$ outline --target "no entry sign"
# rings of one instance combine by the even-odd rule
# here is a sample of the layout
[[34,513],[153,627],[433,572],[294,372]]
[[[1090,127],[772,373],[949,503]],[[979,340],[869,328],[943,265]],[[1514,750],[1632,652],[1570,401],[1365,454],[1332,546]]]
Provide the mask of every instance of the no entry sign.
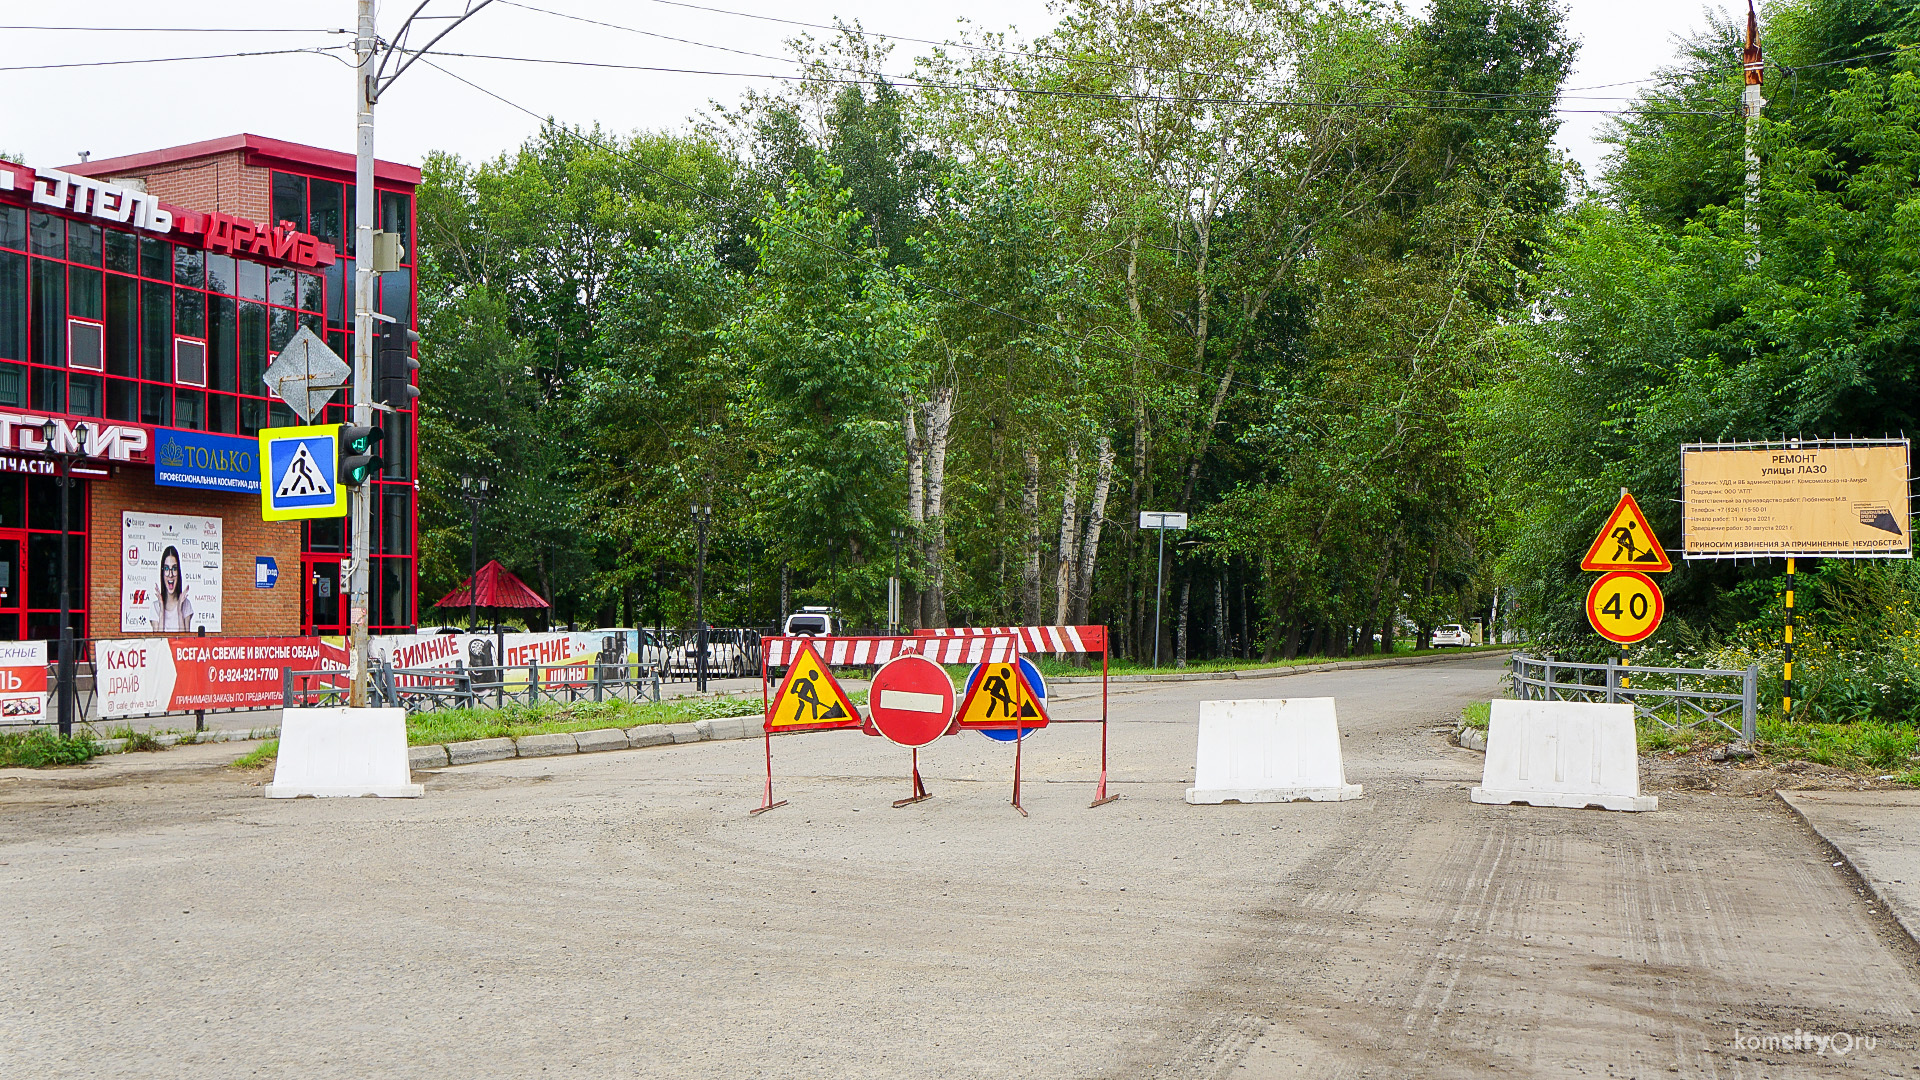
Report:
[[939,664],[918,655],[903,655],[891,660],[877,671],[871,683],[869,698],[870,719],[881,735],[897,745],[912,748],[928,745],[943,735],[951,724],[955,699],[954,688],[946,672]]

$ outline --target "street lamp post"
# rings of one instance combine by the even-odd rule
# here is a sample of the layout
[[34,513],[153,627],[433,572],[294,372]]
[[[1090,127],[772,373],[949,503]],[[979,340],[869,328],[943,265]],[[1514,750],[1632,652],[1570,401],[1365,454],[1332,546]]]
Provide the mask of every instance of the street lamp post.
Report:
[[476,479],[463,476],[461,480],[461,499],[468,504],[470,515],[470,577],[468,585],[469,597],[469,633],[477,630],[477,527],[479,512],[488,495],[489,483],[485,478]]
[[900,560],[902,540],[905,534],[903,529],[896,527],[889,529],[893,543],[894,563],[892,576],[889,581],[888,607],[889,615],[889,634],[896,635],[900,634],[901,622]]
[[698,693],[706,693],[708,665],[707,660],[708,642],[707,627],[704,619],[703,592],[707,524],[712,510],[711,505],[694,505],[691,509],[696,524],[697,540],[696,572],[694,585],[696,661],[696,681]]
[[[60,486],[59,631],[56,660],[58,684],[57,721],[61,736],[71,736],[76,702],[74,642],[71,623],[70,570],[70,493],[74,480],[71,473],[72,461],[79,456],[72,448],[56,449],[56,424],[49,419],[42,427],[43,442],[47,452],[57,464],[56,484]],[[89,426],[83,423],[75,426],[72,433],[73,444],[83,444]]]

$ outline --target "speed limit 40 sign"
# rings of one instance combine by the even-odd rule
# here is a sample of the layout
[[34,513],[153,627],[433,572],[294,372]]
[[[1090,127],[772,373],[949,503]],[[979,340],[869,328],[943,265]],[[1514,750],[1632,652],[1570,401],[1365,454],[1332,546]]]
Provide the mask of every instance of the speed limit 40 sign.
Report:
[[1654,581],[1642,573],[1631,571],[1616,571],[1602,575],[1590,588],[1586,603],[1586,611],[1591,625],[1602,636],[1621,644],[1633,644],[1655,633],[1664,615],[1664,600]]

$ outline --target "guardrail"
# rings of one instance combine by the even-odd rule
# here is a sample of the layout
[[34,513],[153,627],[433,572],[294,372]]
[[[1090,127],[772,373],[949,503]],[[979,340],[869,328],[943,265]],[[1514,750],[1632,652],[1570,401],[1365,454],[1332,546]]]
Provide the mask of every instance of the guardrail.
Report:
[[[1651,667],[1624,665],[1610,659],[1606,664],[1581,663],[1515,654],[1510,659],[1513,696],[1525,700],[1560,700],[1634,704],[1636,718],[1645,717],[1672,731],[1696,729],[1703,724],[1716,725],[1750,744],[1757,738],[1758,664],[1742,670]],[[1737,727],[1728,719],[1737,708],[1740,719]]]

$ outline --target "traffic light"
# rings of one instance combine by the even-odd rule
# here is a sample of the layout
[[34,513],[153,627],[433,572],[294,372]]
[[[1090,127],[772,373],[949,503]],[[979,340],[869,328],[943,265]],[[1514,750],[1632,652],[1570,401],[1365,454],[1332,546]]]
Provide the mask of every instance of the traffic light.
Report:
[[404,410],[419,394],[418,388],[412,384],[412,373],[419,368],[419,362],[412,354],[412,346],[420,340],[418,334],[407,328],[401,323],[376,320],[378,327],[375,344],[375,358],[378,390],[375,399],[378,403]]
[[338,469],[337,474],[340,483],[350,486],[361,486],[383,470],[384,462],[378,450],[385,435],[380,427],[344,425],[340,428]]

